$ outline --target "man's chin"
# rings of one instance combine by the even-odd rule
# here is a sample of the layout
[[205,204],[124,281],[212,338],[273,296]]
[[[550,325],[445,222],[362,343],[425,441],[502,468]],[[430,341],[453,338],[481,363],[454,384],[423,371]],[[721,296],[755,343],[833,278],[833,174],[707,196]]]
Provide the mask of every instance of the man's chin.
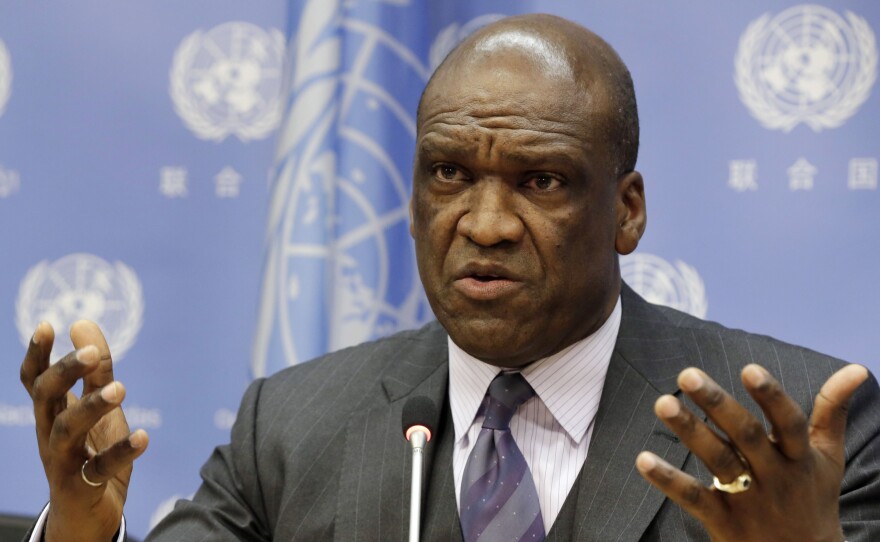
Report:
[[520,343],[529,334],[517,332],[514,324],[499,321],[489,322],[483,320],[476,322],[467,322],[460,318],[456,318],[453,326],[441,321],[455,344],[472,356],[488,364],[508,368],[516,368],[526,366],[537,358],[532,351],[535,345],[529,342]]

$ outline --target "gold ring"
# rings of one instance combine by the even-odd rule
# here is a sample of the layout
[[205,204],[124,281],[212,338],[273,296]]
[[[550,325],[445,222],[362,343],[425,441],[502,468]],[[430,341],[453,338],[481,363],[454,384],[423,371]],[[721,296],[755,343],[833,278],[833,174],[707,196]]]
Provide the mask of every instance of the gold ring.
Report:
[[104,482],[100,483],[95,483],[88,479],[85,473],[85,469],[87,464],[89,460],[86,460],[83,464],[81,468],[81,477],[85,483],[92,487],[100,487],[104,485]]
[[752,478],[749,472],[747,471],[741,474],[733,481],[729,483],[721,483],[718,478],[713,476],[713,485],[718,490],[730,494],[740,493],[746,491],[750,488],[752,482]]

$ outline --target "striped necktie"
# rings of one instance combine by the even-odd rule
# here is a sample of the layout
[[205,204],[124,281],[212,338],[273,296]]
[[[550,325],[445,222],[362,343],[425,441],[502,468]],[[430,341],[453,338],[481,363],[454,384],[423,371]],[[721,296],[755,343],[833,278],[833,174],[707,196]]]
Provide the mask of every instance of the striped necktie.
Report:
[[482,428],[466,465],[461,486],[460,507],[461,525],[466,542],[491,542],[544,541],[545,534],[536,487],[528,466],[510,431],[510,421],[517,408],[536,393],[519,373],[501,373],[491,383],[484,402],[485,416]]

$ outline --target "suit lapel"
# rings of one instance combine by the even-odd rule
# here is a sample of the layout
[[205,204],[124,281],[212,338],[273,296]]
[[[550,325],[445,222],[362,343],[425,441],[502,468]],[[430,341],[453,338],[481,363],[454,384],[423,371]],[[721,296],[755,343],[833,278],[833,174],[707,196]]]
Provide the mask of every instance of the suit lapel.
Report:
[[677,391],[676,376],[688,363],[687,350],[681,339],[680,332],[659,310],[646,303],[624,284],[622,293],[623,313],[619,335],[606,378],[599,409],[594,425],[588,457],[577,483],[563,507],[562,518],[567,508],[574,507],[571,540],[585,541],[606,540],[639,540],[657,513],[665,497],[646,482],[635,469],[635,458],[641,450],[651,450],[676,467],[681,467],[689,452],[679,441],[653,414],[653,404],[660,395]]
[[[445,330],[435,324],[424,327],[415,339],[402,339],[402,345],[390,370],[380,379],[381,387],[376,390],[386,398],[380,406],[354,415],[350,420],[341,470],[337,516],[334,539],[340,541],[405,540],[408,534],[410,497],[411,449],[401,433],[401,417],[403,405],[409,397],[422,395],[431,399],[438,408],[438,419],[434,421],[439,435],[426,445],[423,486],[427,486],[428,497],[424,497],[423,527],[434,523],[449,524],[438,517],[449,507],[427,506],[429,498],[436,504],[450,499],[456,527],[458,522],[453,489],[446,492],[431,489],[434,483],[443,488],[445,476],[452,480],[451,455],[451,423],[446,399],[448,382],[448,356]],[[444,448],[438,456],[437,448]]]

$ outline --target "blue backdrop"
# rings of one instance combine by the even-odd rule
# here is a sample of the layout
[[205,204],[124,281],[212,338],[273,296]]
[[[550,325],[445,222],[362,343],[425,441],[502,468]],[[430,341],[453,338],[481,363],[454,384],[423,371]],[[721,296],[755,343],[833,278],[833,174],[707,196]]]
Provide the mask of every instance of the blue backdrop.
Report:
[[133,533],[142,536],[179,496],[189,496],[198,485],[198,469],[215,445],[226,441],[240,396],[249,380],[324,352],[421,323],[432,317],[418,285],[406,215],[417,96],[436,64],[466,33],[502,15],[546,10],[579,21],[607,39],[631,67],[639,100],[643,140],[638,168],[646,176],[649,228],[637,254],[623,260],[624,277],[645,296],[732,326],[763,332],[880,370],[880,294],[874,284],[880,272],[878,161],[880,157],[880,100],[876,87],[880,6],[866,0],[809,4],[769,0],[724,4],[693,1],[588,3],[573,1],[282,0],[193,2],[84,0],[75,3],[42,1],[0,3],[0,345],[5,369],[0,383],[0,511],[36,514],[48,496],[35,444],[32,409],[17,376],[24,343],[40,318],[55,324],[61,350],[66,327],[79,316],[100,321],[117,356],[116,377],[128,386],[127,413],[132,426],[148,429],[151,449],[137,463],[126,512]]

